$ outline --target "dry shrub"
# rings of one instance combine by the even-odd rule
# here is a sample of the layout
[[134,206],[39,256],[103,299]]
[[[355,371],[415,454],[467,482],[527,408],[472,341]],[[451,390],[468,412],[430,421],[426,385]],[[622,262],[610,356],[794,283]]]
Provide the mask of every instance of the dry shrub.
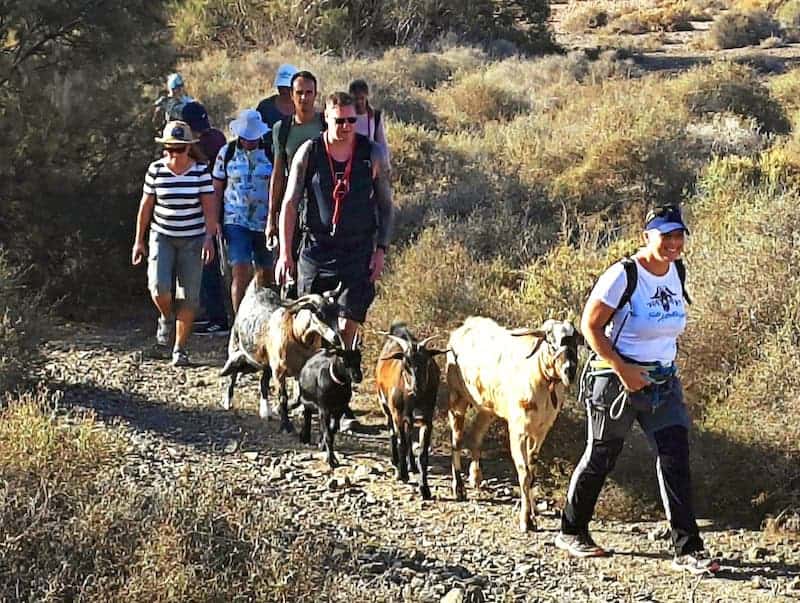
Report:
[[780,6],[775,15],[779,23],[790,32],[795,38],[800,30],[800,0],[789,0]]
[[466,317],[474,314],[495,317],[507,317],[509,305],[513,305],[514,293],[518,277],[501,261],[477,262],[462,244],[450,237],[444,228],[432,227],[423,231],[418,240],[395,255],[386,276],[381,283],[381,291],[368,320],[375,328],[384,329],[395,320],[404,320],[421,334],[433,333],[439,330],[455,328]]
[[450,85],[439,88],[432,94],[431,99],[438,119],[451,128],[460,129],[478,129],[488,120],[508,120],[525,110],[527,106],[520,100],[516,98],[505,88],[488,81],[483,72],[469,74]]
[[609,21],[609,10],[605,5],[586,2],[570,2],[569,6],[561,12],[561,29],[568,32],[576,33],[580,33],[605,27]]
[[737,115],[726,113],[712,113],[709,118],[703,121],[687,124],[687,134],[696,144],[703,148],[706,155],[726,155],[730,154],[751,155],[758,153],[765,147],[767,140],[760,132],[760,126],[754,118],[744,118]]
[[[323,525],[301,532],[291,519],[292,509],[268,496],[245,496],[234,492],[234,471],[185,468],[174,480],[155,481],[145,487],[131,475],[139,476],[143,461],[135,457],[127,459],[128,442],[118,433],[96,423],[91,416],[65,418],[56,412],[46,391],[7,400],[0,422],[0,531],[4,538],[0,565],[13,571],[0,570],[0,600],[174,601],[179,600],[228,601],[237,600],[283,601],[352,600],[358,592],[337,570],[350,560],[330,558],[336,538],[334,527]],[[356,542],[351,547],[355,555],[361,545]],[[376,596],[386,600],[378,585]],[[160,472],[150,468],[149,477]]]
[[609,22],[607,29],[615,33],[640,34],[651,32],[691,31],[693,28],[691,24],[691,12],[686,6],[680,3],[676,4],[668,4],[651,7],[639,8],[629,12],[624,12]]
[[763,39],[780,34],[780,26],[766,11],[739,12],[732,10],[718,17],[712,25],[708,33],[708,39],[712,47],[718,49],[725,49],[756,45]]
[[0,395],[16,386],[26,377],[28,365],[34,356],[33,352],[38,341],[38,332],[41,324],[45,322],[46,314],[37,297],[31,294],[24,284],[20,269],[12,267],[6,252],[0,246]]
[[695,69],[679,77],[674,83],[675,91],[692,114],[700,116],[717,113],[730,112],[746,118],[754,117],[765,133],[787,133],[790,129],[790,124],[782,107],[770,94],[769,90],[761,81],[753,69],[743,65],[722,61],[708,66]]
[[771,93],[787,113],[793,114],[800,109],[800,68],[795,68],[783,74],[774,77],[769,80],[768,86]]

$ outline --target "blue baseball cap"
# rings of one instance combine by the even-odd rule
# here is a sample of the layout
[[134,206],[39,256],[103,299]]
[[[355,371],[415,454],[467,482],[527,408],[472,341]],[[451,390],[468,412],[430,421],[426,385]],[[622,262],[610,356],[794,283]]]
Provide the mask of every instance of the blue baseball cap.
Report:
[[690,233],[683,219],[679,206],[670,205],[656,208],[648,212],[645,225],[644,230],[656,230],[663,234],[666,234],[678,230],[683,230],[686,234]]
[[182,76],[178,73],[173,73],[168,76],[167,81],[167,85],[169,90],[173,90],[179,87],[184,86],[184,82]]
[[192,101],[183,106],[182,113],[182,120],[188,124],[194,132],[203,132],[211,127],[205,107],[200,102]]

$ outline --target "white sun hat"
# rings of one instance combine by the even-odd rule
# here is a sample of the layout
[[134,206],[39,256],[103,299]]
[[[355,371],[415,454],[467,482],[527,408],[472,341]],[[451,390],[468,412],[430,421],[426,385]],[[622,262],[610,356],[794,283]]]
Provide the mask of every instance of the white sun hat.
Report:
[[270,131],[270,127],[264,123],[260,115],[256,110],[250,109],[246,109],[241,111],[236,119],[230,123],[230,129],[236,136],[247,140],[258,140]]

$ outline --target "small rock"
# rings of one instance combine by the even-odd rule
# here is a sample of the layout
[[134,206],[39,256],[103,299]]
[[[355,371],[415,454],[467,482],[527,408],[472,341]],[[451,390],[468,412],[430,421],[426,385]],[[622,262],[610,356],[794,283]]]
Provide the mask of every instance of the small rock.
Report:
[[285,472],[283,468],[279,466],[277,466],[272,469],[268,478],[270,482],[279,481],[284,478]]
[[453,588],[445,595],[441,598],[440,603],[464,603],[464,591],[460,588]]
[[650,530],[647,535],[648,540],[651,541],[665,540],[669,537],[671,532],[669,526],[666,524],[661,524]]
[[798,576],[794,578],[789,582],[788,587],[791,590],[800,590],[800,576]]
[[541,501],[543,502],[539,502],[536,506],[536,511],[541,513],[547,511],[549,507],[549,505],[547,501]]
[[380,562],[372,562],[370,563],[366,563],[361,566],[362,571],[366,573],[373,574],[380,574],[384,572],[386,568],[384,564]]
[[750,581],[751,587],[759,589],[765,589],[769,587],[765,578],[761,576],[753,576]]
[[234,439],[230,439],[225,443],[224,450],[225,454],[233,454],[238,450],[239,446],[239,441]]
[[769,553],[768,549],[758,546],[754,546],[749,548],[747,552],[747,560],[752,562],[753,561],[757,561],[766,558]]
[[248,459],[248,460],[253,461],[257,460],[258,457],[260,452],[254,451],[243,452],[243,456]]

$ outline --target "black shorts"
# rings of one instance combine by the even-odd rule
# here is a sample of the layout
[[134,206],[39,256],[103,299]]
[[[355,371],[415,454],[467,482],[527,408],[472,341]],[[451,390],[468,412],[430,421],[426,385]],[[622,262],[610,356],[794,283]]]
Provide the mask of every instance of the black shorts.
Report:
[[373,252],[373,241],[369,239],[348,244],[340,243],[334,244],[324,243],[306,236],[299,255],[297,267],[298,277],[298,296],[335,289],[341,282],[343,289],[338,300],[341,307],[339,315],[363,324],[365,320],[367,312],[375,297],[375,286],[370,280],[370,270],[369,266]]

